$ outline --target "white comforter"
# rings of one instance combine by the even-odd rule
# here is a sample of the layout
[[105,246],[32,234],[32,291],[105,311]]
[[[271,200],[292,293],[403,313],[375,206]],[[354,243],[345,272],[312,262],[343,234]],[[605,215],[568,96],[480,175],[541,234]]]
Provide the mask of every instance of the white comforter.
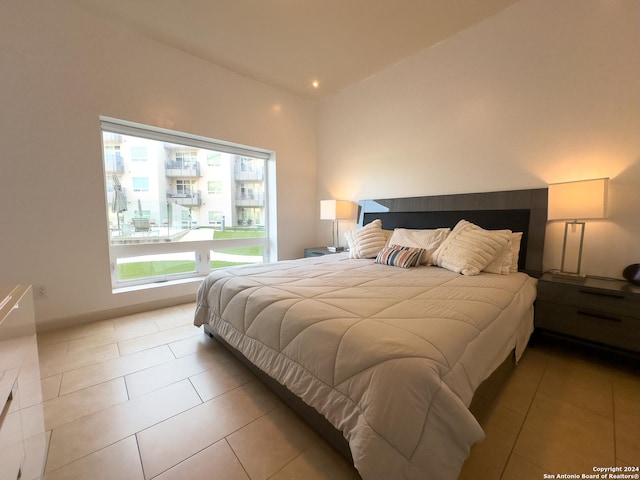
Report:
[[214,271],[199,289],[195,325],[207,323],[252,362],[324,415],[348,439],[356,468],[365,480],[414,479],[455,480],[472,444],[484,437],[483,431],[467,408],[477,387],[515,346],[519,357],[532,330],[532,303],[536,294],[535,280],[522,273],[505,275],[483,274],[469,278],[434,266],[405,269],[375,264],[373,260],[349,259],[343,254]]

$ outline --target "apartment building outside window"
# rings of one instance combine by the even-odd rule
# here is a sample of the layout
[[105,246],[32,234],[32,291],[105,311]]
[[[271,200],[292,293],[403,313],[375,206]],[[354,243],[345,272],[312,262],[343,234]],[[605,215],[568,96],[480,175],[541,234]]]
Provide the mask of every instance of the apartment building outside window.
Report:
[[106,200],[112,283],[114,290],[131,286],[203,276],[218,267],[262,262],[269,258],[269,228],[268,193],[267,163],[272,158],[270,152],[228,144],[214,140],[103,117],[102,122]]

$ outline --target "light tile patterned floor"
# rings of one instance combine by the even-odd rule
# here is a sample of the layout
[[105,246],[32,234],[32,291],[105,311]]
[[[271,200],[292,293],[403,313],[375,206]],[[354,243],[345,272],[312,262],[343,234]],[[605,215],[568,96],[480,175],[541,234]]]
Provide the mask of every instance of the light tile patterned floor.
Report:
[[[227,480],[322,480],[359,479],[356,471],[285,406],[225,349],[192,326],[193,303],[39,334],[45,424],[50,436],[45,479],[192,480],[214,478]],[[545,473],[591,473],[594,466],[640,466],[640,374],[625,366],[596,360],[569,350],[535,343],[503,383],[493,382],[478,392],[472,409],[486,431],[486,439],[473,447],[459,480],[540,480]]]

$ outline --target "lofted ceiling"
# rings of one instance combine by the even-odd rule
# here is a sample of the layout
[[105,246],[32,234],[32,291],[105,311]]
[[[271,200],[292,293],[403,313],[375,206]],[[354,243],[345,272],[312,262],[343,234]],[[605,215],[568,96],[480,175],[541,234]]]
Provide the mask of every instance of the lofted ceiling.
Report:
[[[311,101],[320,101],[415,53],[425,49],[514,4],[517,0],[202,0],[68,0],[99,16],[124,25],[140,34],[228,69]],[[318,81],[317,89],[311,84]]]

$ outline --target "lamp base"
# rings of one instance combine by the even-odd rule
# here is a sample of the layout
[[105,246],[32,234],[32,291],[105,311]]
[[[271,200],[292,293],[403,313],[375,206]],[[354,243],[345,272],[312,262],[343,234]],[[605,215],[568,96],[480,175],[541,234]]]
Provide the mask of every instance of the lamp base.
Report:
[[573,275],[573,272],[580,272],[585,228],[585,222],[571,221],[567,221],[565,225],[564,237],[560,272],[558,273]]
[[586,274],[557,271],[552,272],[552,277],[555,279],[570,280],[576,282],[584,282],[586,278]]
[[327,249],[330,252],[341,252],[345,250],[345,248],[340,246],[328,246]]

